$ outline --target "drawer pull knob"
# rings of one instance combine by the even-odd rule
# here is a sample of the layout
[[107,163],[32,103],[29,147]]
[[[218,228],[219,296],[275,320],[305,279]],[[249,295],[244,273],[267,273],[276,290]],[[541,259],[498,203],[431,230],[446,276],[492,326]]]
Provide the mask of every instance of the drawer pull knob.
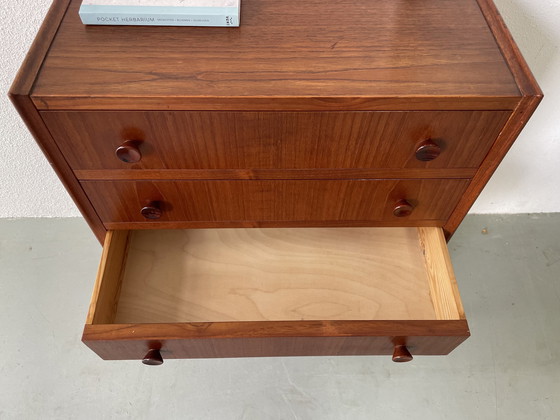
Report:
[[406,200],[402,199],[397,202],[393,211],[394,216],[399,217],[405,217],[409,216],[412,212],[414,208],[413,205]]
[[139,141],[129,140],[123,143],[122,145],[117,148],[115,153],[119,160],[126,163],[134,163],[138,162],[142,159],[142,155],[139,149]]
[[397,363],[408,362],[414,359],[412,356],[405,345],[396,345],[394,348],[392,359],[393,362],[399,362]]
[[151,366],[159,365],[163,364],[163,359],[161,355],[159,350],[155,349],[150,349],[147,354],[143,357],[142,363],[146,365],[153,365]]
[[150,202],[149,204],[141,209],[141,213],[143,217],[150,220],[158,219],[162,216],[163,210],[162,212],[161,206],[159,202]]
[[427,161],[431,161],[435,159],[440,155],[441,151],[440,146],[430,139],[429,139],[422,142],[417,148],[415,154],[417,160],[426,162]]

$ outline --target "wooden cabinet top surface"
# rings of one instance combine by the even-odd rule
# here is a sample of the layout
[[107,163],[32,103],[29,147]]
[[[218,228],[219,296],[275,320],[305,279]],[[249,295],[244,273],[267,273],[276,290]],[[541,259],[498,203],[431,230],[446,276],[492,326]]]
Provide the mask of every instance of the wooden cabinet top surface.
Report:
[[328,2],[321,0],[243,0],[240,28],[100,26],[84,26],[77,15],[81,0],[57,0],[59,26],[33,85],[31,95],[38,109],[392,109],[400,109],[399,101],[406,101],[406,109],[423,108],[457,109],[460,103],[463,108],[498,109],[513,109],[523,94],[519,80],[527,75],[516,76],[498,39],[487,23],[489,7],[486,0],[430,0],[416,1],[394,0],[343,0]]

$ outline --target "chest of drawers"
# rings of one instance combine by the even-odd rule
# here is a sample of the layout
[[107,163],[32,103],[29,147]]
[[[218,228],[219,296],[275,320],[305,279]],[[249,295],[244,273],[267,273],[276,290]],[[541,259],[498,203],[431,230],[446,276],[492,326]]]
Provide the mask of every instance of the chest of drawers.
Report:
[[142,359],[156,365],[163,358],[319,355],[393,354],[395,361],[408,361],[412,354],[447,354],[470,335],[445,243],[456,229],[543,96],[491,0],[343,1],[244,0],[240,28],[100,27],[81,25],[78,15],[79,0],[55,0],[10,92],[12,100],[99,240],[105,247],[82,340],[104,359]]

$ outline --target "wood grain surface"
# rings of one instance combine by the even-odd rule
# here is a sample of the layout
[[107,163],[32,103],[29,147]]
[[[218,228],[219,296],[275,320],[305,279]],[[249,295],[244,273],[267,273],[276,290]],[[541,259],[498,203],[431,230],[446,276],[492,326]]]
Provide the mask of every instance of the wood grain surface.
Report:
[[362,179],[400,179],[461,178],[465,179],[472,178],[477,171],[477,168],[457,168],[445,169],[411,168],[340,169],[322,169],[228,169],[211,170],[187,169],[144,169],[140,170],[122,169],[106,170],[108,169],[74,170],[75,175],[81,180],[115,181],[122,180],[291,180],[321,179],[328,180],[337,179],[341,180]]
[[[439,319],[434,299],[450,300],[437,304],[445,308],[461,303],[458,296],[445,295],[431,296],[429,282],[418,230],[414,228],[349,229],[272,229],[132,232],[127,255],[122,257],[123,276],[115,276],[113,270],[99,280],[102,289],[119,294],[117,306],[109,298],[103,302],[94,294],[91,306],[102,313],[117,312],[115,323],[93,316],[94,322],[85,325],[83,341],[104,359],[141,359],[150,348],[159,348],[164,359],[173,358],[392,354],[395,345],[406,345],[414,355],[447,354],[470,335],[465,319]],[[436,254],[447,253],[445,241],[438,241],[428,251]],[[107,247],[121,249],[120,242],[107,241]],[[117,236],[125,239],[129,232],[121,232]],[[439,278],[444,282],[445,272]]]
[[418,232],[420,243],[424,257],[425,269],[428,279],[429,286],[435,312],[438,319],[465,319],[465,316],[453,268],[442,229],[419,227]]
[[[400,224],[408,221],[445,220],[467,186],[468,180],[442,180],[430,179],[426,180],[290,180],[180,181],[114,181],[83,181],[82,186],[104,222],[146,222],[139,211],[151,202],[160,202],[163,213],[159,221],[163,222],[184,221],[313,221],[398,220]],[[404,198],[414,206],[413,214],[404,218],[395,218],[393,211],[397,202]]]
[[543,93],[539,86],[526,61],[521,53],[496,6],[492,0],[477,0],[478,3],[490,29],[491,30],[502,53],[515,80],[519,90],[523,96],[533,96],[542,97]]
[[441,98],[444,108],[449,110],[451,97],[454,108],[471,101],[484,109],[511,109],[511,97],[519,97],[519,90],[475,0],[426,0],[419,2],[400,0],[343,0],[335,2],[307,1],[244,0],[240,28],[83,26],[78,17],[79,0],[73,0],[36,82],[33,97],[39,109],[87,108],[92,109],[275,109],[371,109],[387,99],[383,106],[405,106],[406,98],[414,98],[425,106],[429,103],[436,109]]
[[539,105],[543,97],[543,93],[494,4],[491,0],[477,0],[514,77],[522,95],[512,115],[478,170],[468,188],[447,222],[444,229],[448,239],[450,238],[466,215],[486,184],[489,180]]
[[392,355],[395,344],[405,344],[413,355],[446,355],[470,336],[469,328],[466,320],[430,321],[312,321],[193,323],[85,325],[82,341],[105,360],[142,360],[149,348],[159,348],[164,359],[234,357],[328,356],[357,355]]
[[105,239],[102,253],[87,317],[86,324],[109,324],[114,322],[117,307],[122,283],[122,277],[124,273],[126,259],[129,248],[129,231],[108,231]]
[[[396,345],[408,346],[412,354],[446,354],[470,335],[441,230],[429,228],[406,230],[402,226],[442,226],[450,237],[542,99],[543,95],[491,0],[370,0],[312,1],[243,0],[241,28],[200,28],[83,26],[77,15],[80,0],[56,0],[10,91],[11,99],[100,241],[108,228],[249,227],[340,227],[340,235],[356,231],[346,226],[397,225],[395,232],[415,232],[415,246],[399,246],[360,237],[339,241],[322,233],[306,239],[290,228],[257,243],[244,239],[262,230],[240,230],[228,236],[223,230],[189,232],[159,254],[146,251],[151,235],[169,235],[161,231],[133,233],[145,241],[128,260],[128,231],[110,233],[103,256],[83,339],[103,359],[141,359],[150,348],[161,349],[163,358],[391,354]],[[431,162],[418,162],[414,152],[428,136],[439,156]],[[124,160],[141,160],[127,165],[113,154],[127,139],[141,142]],[[163,211],[159,220],[145,220],[139,211],[149,204]],[[406,218],[392,215],[398,200],[409,202],[413,213]],[[175,256],[185,263],[178,266],[165,262]],[[235,274],[236,286],[225,281],[225,274]],[[166,272],[163,282],[148,273]],[[131,274],[122,283],[125,267]],[[352,280],[336,282],[334,275]]]
[[137,323],[313,320],[436,319],[418,235],[415,228],[359,228],[311,229],[222,229],[133,231],[129,248],[115,323]]
[[[321,168],[476,168],[482,161],[510,115],[508,111],[464,111],[457,112],[189,112],[43,112],[42,116],[71,166],[76,169],[296,169]],[[115,152],[118,147],[130,140],[136,140],[142,156],[140,162],[126,163],[118,159]],[[417,146],[429,138],[441,148],[441,154],[431,162],[422,162],[415,157]]]
[[480,194],[487,183],[502,161],[542,99],[542,95],[528,96],[523,97],[519,104],[486,157],[479,167],[476,173],[464,194],[459,201],[450,216],[444,227],[448,240],[451,235],[458,227]]

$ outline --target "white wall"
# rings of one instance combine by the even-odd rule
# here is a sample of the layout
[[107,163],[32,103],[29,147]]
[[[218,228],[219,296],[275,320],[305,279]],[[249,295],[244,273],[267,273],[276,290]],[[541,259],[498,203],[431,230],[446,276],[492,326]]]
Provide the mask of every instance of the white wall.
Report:
[[0,49],[2,47],[0,71],[0,217],[53,217],[76,216],[80,214],[11,104],[7,96],[10,85],[50,5],[50,0],[0,0]]
[[[545,98],[534,116],[471,211],[477,213],[560,212],[560,104],[560,77],[555,77],[560,71],[560,24],[560,3],[556,0],[495,0],[545,94]],[[50,0],[0,0],[0,36],[2,52],[2,64],[0,68],[0,175],[0,217],[54,217],[79,216],[78,211],[9,102],[6,95],[12,80],[50,4]]]
[[494,0],[544,93],[545,97],[537,110],[473,207],[470,213],[513,213],[536,212],[560,212],[560,76],[560,2],[556,0]]

